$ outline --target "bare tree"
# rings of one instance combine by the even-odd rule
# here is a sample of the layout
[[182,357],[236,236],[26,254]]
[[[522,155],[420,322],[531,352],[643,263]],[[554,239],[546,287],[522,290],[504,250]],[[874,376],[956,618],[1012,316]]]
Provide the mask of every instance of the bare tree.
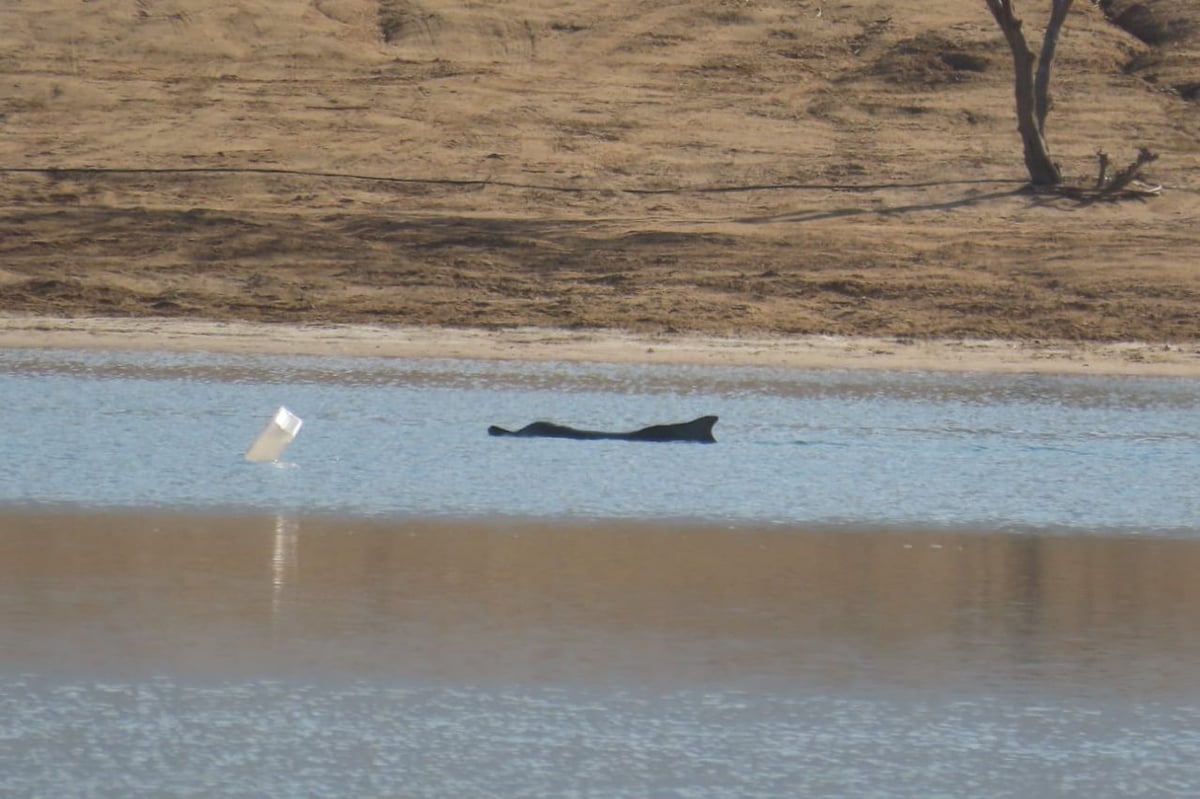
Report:
[[1056,186],[1062,182],[1062,174],[1057,164],[1051,159],[1045,137],[1045,122],[1049,106],[1048,91],[1052,64],[1060,32],[1074,0],[1053,0],[1050,18],[1043,37],[1040,53],[1036,58],[1029,46],[1022,29],[1022,21],[1017,17],[1011,0],[984,0],[1005,36],[1013,56],[1017,123],[1023,144],[1025,161],[1033,186]]
[[1158,158],[1146,147],[1141,147],[1135,160],[1110,177],[1108,173],[1109,159],[1107,153],[1098,152],[1099,174],[1094,188],[1064,187],[1061,169],[1050,157],[1045,135],[1045,126],[1049,105],[1049,85],[1052,65],[1060,33],[1074,0],[1052,0],[1050,18],[1044,33],[1040,53],[1035,57],[1024,35],[1021,22],[1013,8],[1013,0],[984,0],[1004,34],[1013,56],[1017,123],[1023,144],[1025,162],[1033,186],[1054,189],[1065,195],[1090,200],[1153,196],[1161,192],[1161,186],[1149,186],[1140,182],[1141,169]]

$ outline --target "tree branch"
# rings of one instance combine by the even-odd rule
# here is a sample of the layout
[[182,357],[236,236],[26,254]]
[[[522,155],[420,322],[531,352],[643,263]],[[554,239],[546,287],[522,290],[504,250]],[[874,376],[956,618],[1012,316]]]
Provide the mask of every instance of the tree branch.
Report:
[[1147,148],[1142,146],[1139,150],[1137,158],[1127,166],[1115,174],[1111,180],[1101,190],[1101,196],[1109,196],[1118,194],[1126,190],[1128,186],[1140,176],[1141,171],[1144,166],[1157,160],[1158,156]]
[[1107,181],[1107,172],[1109,164],[1109,155],[1102,150],[1097,150],[1098,166],[1098,174],[1096,182],[1096,189],[1102,189]]
[[1034,89],[1036,101],[1036,113],[1039,127],[1043,135],[1045,134],[1045,120],[1048,112],[1049,96],[1048,90],[1052,63],[1054,58],[1061,30],[1074,0],[1054,0],[1050,20],[1044,34],[1041,52],[1039,57]]

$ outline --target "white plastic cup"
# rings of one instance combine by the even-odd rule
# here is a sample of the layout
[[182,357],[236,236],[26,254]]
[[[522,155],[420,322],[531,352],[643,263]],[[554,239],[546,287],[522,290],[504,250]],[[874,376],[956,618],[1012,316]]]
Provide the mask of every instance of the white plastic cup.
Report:
[[302,425],[302,420],[282,405],[269,421],[244,455],[247,461],[255,463],[278,461],[286,447],[294,440]]

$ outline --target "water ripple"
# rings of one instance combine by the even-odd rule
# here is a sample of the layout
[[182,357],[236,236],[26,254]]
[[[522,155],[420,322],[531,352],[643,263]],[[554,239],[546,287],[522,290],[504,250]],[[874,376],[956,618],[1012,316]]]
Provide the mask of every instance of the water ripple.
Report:
[[[937,524],[1193,533],[1200,511],[1192,480],[1200,467],[1200,385],[1179,379],[813,372],[766,369],[407,360],[10,350],[0,353],[0,402],[17,425],[6,434],[0,469],[0,504],[36,503],[122,507],[226,507],[388,515],[457,515],[614,518],[700,518],[735,522]],[[720,414],[716,446],[642,446],[619,442],[520,441],[489,439],[487,425],[519,426],[539,418],[591,428],[628,429],[707,414]],[[283,403],[307,420],[287,459],[298,468],[283,470],[250,467],[239,459],[267,416]]]

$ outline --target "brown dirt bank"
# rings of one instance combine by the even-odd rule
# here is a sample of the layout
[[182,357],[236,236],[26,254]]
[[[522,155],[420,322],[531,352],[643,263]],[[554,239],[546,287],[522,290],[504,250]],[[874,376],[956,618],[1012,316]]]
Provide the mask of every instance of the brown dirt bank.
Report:
[[[1162,197],[1140,203],[1086,206],[1024,194],[1006,48],[983,3],[913,0],[716,0],[566,4],[518,0],[485,4],[386,0],[109,0],[13,0],[0,13],[0,311],[64,317],[101,316],[488,328],[542,327],[737,336],[857,335],[894,337],[1197,343],[1200,339],[1200,113],[1200,11],[1188,0],[1142,4],[1171,24],[1152,45],[1115,26],[1093,4],[1077,1],[1056,61],[1049,144],[1070,175],[1090,176],[1098,147],[1124,162],[1142,144],[1161,154],[1147,176],[1167,187]],[[1020,2],[1029,29],[1040,33],[1044,3]]]
[[543,361],[750,366],[803,369],[854,369],[1013,373],[1089,374],[1200,378],[1200,343],[1176,344],[1077,342],[817,336],[712,337],[703,335],[634,333],[609,330],[571,330],[541,327],[489,329],[321,324],[300,325],[170,318],[54,317],[0,314],[0,348],[41,348],[242,353]]

